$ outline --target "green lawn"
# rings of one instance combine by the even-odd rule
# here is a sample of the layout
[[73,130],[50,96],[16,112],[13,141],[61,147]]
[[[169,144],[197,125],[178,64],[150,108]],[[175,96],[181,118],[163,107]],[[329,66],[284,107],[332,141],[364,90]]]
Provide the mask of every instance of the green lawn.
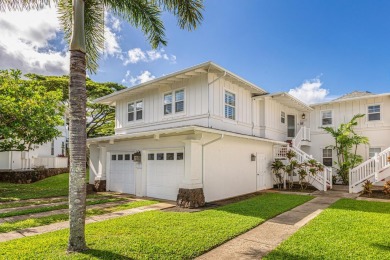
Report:
[[[36,218],[34,218],[18,221],[2,223],[0,225],[0,233],[10,232],[23,229],[46,225],[58,222],[67,221],[69,214],[57,214],[51,216]],[[129,209],[150,205],[158,203],[157,201],[143,200],[141,201],[136,201],[122,204],[122,205],[99,209],[88,209],[86,212],[88,216],[93,216]]]
[[69,174],[61,174],[34,183],[28,184],[17,184],[0,182],[0,201],[9,201],[25,199],[42,198],[62,196],[68,196],[68,190]]
[[274,251],[269,254],[265,259],[390,259],[390,240],[389,236],[390,226],[390,203],[378,202],[359,201],[348,199],[341,199],[323,212],[308,224],[283,243]]
[[266,194],[243,201],[217,208],[194,213],[187,213],[152,211],[87,225],[86,233],[89,250],[83,253],[67,255],[65,251],[67,243],[68,230],[63,230],[32,237],[28,237],[7,242],[1,243],[0,258],[11,259],[62,259],[66,258],[81,259],[186,259],[195,257],[232,238],[258,225],[268,219],[312,199],[310,196],[275,194]]

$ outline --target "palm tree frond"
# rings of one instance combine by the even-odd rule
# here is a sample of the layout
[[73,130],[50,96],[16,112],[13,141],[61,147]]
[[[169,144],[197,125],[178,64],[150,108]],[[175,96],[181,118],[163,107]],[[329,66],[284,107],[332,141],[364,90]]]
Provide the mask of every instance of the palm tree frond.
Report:
[[10,11],[15,10],[20,10],[18,11],[25,10],[29,10],[33,9],[38,10],[50,5],[53,4],[57,3],[59,1],[53,0],[0,0],[0,11],[2,12],[8,10]]
[[203,0],[157,0],[158,4],[164,7],[164,9],[174,14],[178,19],[178,24],[181,29],[193,30],[196,29],[197,25],[200,24],[203,19],[202,13],[201,12],[204,8],[203,4]]
[[161,45],[166,45],[165,33],[165,29],[162,21],[160,17],[161,15],[161,11],[158,5],[154,1],[138,0],[103,0],[105,6],[115,15],[125,20],[135,27],[140,27],[146,36],[153,48],[157,48]]
[[[85,2],[85,22],[84,26],[85,30],[86,57],[87,61],[87,68],[89,72],[94,73],[97,71],[99,58],[104,48],[104,7],[100,0],[89,0]],[[62,28],[64,32],[65,38],[69,44],[72,36],[72,11],[73,13],[72,4],[72,0],[61,0],[58,7],[59,17]]]

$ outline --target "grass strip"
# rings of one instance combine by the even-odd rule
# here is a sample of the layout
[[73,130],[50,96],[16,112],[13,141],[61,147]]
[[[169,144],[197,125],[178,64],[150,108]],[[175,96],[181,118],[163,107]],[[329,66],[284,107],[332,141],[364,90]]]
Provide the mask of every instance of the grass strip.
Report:
[[[33,218],[19,221],[9,222],[4,223],[0,224],[0,233],[4,233],[14,231],[51,224],[59,222],[68,221],[68,214],[56,214],[58,215],[46,216],[48,217]],[[158,203],[157,201],[144,200],[142,201],[136,201],[127,203],[117,206],[101,209],[89,209],[86,211],[87,217],[105,214],[123,210],[127,209],[138,208],[136,207],[146,206]]]
[[[13,211],[4,213],[0,213],[0,218],[3,218],[17,216],[31,214],[45,212],[62,209],[66,209],[68,208],[68,204],[60,204],[62,205],[49,206],[37,208],[18,210]],[[126,200],[123,198],[109,198],[107,199],[99,199],[88,201],[87,201],[86,205],[94,205],[106,203],[111,202],[116,202]]]
[[190,213],[186,212],[175,212],[151,211],[86,225],[86,240],[90,249],[82,253],[66,254],[69,230],[62,230],[31,237],[23,238],[1,243],[0,258],[13,259],[191,259],[260,224],[268,219],[310,200],[313,198],[309,196],[278,194],[264,194],[247,200],[213,209]]
[[265,257],[268,259],[354,259],[389,259],[390,243],[389,237],[390,223],[390,204],[385,202],[378,202],[360,201],[348,199],[341,199],[336,202],[283,243],[275,250]]

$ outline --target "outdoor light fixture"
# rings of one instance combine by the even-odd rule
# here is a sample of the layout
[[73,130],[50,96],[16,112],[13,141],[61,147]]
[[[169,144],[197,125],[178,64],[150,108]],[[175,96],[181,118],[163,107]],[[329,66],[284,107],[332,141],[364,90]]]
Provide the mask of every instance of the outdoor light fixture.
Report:
[[302,119],[305,119],[305,113],[302,114]]
[[256,155],[255,154],[251,154],[251,161],[256,161]]

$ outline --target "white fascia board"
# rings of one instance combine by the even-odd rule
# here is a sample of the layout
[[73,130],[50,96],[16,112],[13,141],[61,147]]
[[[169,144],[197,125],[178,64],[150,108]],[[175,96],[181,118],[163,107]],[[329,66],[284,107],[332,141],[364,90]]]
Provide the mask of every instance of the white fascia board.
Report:
[[151,136],[153,139],[155,135],[165,134],[178,133],[188,132],[186,131],[203,132],[217,134],[222,134],[226,136],[230,136],[254,140],[261,141],[282,145],[286,145],[286,142],[279,141],[258,137],[235,133],[226,131],[207,128],[203,127],[193,126],[189,126],[187,127],[171,128],[159,130],[149,131],[137,133],[118,135],[107,136],[103,137],[91,138],[87,140],[87,144],[92,144],[96,143],[120,140],[127,139],[137,138],[147,136]]
[[221,71],[221,72],[225,72],[231,76],[242,82],[250,88],[253,89],[260,94],[266,94],[267,92],[261,88],[250,82],[235,74],[216,64],[210,61],[202,63],[183,70],[178,71],[149,81],[129,88],[124,89],[102,97],[96,99],[91,102],[95,103],[99,103],[104,104],[111,105],[124,93],[130,92],[158,82],[163,81],[169,78],[175,77],[201,68],[209,69],[213,67]]
[[378,97],[390,96],[390,93],[384,93],[380,94],[367,95],[359,97],[345,99],[335,100],[330,101],[326,102],[318,103],[310,105],[312,107],[314,107],[324,105],[339,103],[353,101],[361,99],[377,98]]

